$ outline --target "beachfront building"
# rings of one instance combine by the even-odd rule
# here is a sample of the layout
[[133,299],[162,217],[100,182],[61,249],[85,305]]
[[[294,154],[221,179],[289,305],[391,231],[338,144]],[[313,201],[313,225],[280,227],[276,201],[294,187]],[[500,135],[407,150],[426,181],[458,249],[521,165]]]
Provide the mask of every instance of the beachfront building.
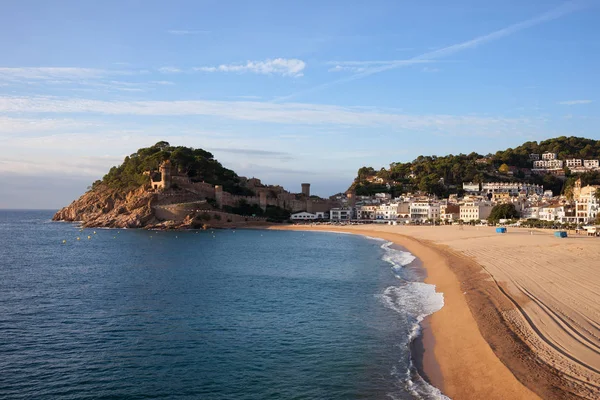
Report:
[[535,205],[531,205],[529,206],[524,208],[521,213],[521,218],[524,219],[539,219],[539,214],[540,206]]
[[556,153],[546,152],[541,155],[542,160],[555,160],[557,159],[557,155]]
[[300,212],[292,214],[291,213],[290,219],[293,221],[303,221],[314,220],[318,219],[317,215],[312,213],[306,212]]
[[440,206],[438,203],[434,203],[425,201],[420,201],[418,202],[414,202],[410,204],[409,213],[410,211],[410,219],[414,222],[425,222],[428,220],[436,220],[440,218]]
[[381,205],[376,209],[375,214],[375,221],[387,221],[391,220],[395,221],[397,218],[398,206],[397,202],[385,205]]
[[475,201],[471,202],[466,202],[460,205],[460,212],[459,210],[460,219],[466,222],[481,220],[487,219],[491,213],[492,207],[491,203],[485,202],[478,202]]
[[554,204],[552,205],[544,206],[539,208],[538,216],[540,220],[549,221],[553,221],[562,222],[565,216],[565,206],[558,204]]
[[600,202],[596,197],[596,192],[600,187],[600,186],[591,186],[581,187],[581,181],[579,178],[573,189],[573,197],[575,201],[576,217],[576,222],[581,223],[589,223],[594,222],[599,212]]
[[349,221],[354,218],[353,217],[353,208],[349,207],[343,207],[339,208],[332,208],[330,211],[330,221],[338,222],[343,221]]
[[373,205],[363,205],[361,206],[356,208],[356,218],[359,220],[375,220],[375,214],[378,207],[379,206]]
[[581,159],[566,159],[565,162],[566,167],[571,168],[580,167],[583,165]]
[[448,204],[440,206],[440,219],[445,222],[451,223],[460,219],[460,206],[457,204]]

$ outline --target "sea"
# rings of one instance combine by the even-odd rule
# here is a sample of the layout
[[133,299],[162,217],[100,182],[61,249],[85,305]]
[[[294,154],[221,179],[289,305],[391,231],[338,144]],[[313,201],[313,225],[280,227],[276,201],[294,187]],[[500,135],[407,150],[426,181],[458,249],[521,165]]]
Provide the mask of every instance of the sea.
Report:
[[443,295],[423,282],[424,272],[416,258],[404,249],[378,239],[339,233],[254,230],[161,231],[114,229],[82,229],[75,223],[50,222],[54,211],[0,211],[0,399],[445,399],[438,389],[428,384],[416,370],[410,343],[420,334],[419,321],[443,307]]

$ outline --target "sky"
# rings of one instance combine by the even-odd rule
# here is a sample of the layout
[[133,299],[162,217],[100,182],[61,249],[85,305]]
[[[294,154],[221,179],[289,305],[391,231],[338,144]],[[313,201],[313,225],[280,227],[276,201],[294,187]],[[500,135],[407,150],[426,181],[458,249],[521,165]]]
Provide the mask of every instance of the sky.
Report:
[[68,204],[127,155],[160,141],[209,150],[223,165],[243,175],[299,193],[301,182],[311,182],[313,194],[327,196],[347,189],[360,166],[386,167],[393,162],[408,162],[420,155],[440,155],[476,152],[483,154],[563,135],[600,139],[600,56],[600,0],[454,0],[408,1],[358,0],[248,1],[118,0],[89,1],[3,0],[0,7],[0,208],[59,208]]

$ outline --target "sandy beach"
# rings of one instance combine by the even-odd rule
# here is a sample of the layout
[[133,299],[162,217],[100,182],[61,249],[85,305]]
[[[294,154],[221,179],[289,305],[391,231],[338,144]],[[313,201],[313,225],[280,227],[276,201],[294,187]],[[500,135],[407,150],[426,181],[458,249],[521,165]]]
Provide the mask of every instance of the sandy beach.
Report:
[[496,234],[493,227],[447,226],[428,227],[376,225],[346,226],[304,226],[298,225],[276,228],[339,231],[379,237],[403,246],[420,259],[427,272],[426,282],[436,285],[436,290],[444,294],[445,306],[428,319],[428,332],[433,338],[425,338],[424,368],[432,383],[453,399],[569,399],[573,398],[600,399],[600,239],[573,235],[565,239],[554,238],[551,231],[534,231],[510,228],[507,234]]

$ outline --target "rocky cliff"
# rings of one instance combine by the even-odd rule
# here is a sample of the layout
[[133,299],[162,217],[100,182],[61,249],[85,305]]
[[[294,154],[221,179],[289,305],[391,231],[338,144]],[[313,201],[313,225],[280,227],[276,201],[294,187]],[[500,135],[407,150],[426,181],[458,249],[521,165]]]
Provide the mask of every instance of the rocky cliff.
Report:
[[61,221],[80,222],[86,227],[138,228],[158,224],[159,222],[154,216],[152,207],[156,199],[156,194],[148,192],[142,187],[124,194],[116,190],[101,186],[84,194],[68,206],[63,208],[54,215],[53,221]]

